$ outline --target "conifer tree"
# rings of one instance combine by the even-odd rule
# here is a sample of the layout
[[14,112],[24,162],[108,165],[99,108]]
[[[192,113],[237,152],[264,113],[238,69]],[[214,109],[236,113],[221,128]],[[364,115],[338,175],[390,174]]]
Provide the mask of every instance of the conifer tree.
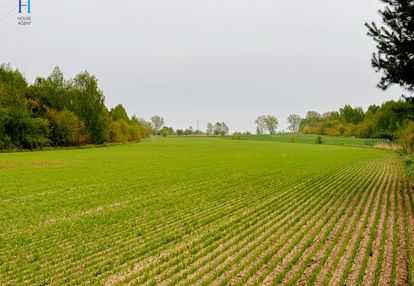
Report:
[[[414,0],[380,0],[388,5],[379,12],[382,17],[385,26],[378,27],[375,22],[366,25],[368,29],[368,35],[374,39],[377,43],[377,47],[378,51],[373,55],[372,62],[372,66],[379,72],[384,72],[378,86],[384,90],[396,83],[410,92],[414,92]],[[405,98],[414,101],[414,96]]]

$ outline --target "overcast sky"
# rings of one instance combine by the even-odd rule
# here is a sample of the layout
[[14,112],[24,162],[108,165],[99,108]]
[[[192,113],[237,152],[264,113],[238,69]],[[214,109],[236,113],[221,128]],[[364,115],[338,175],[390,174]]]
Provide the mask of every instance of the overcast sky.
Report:
[[68,78],[81,71],[86,70],[97,76],[109,107],[122,103],[130,113],[148,119],[155,114],[163,115],[167,124],[177,128],[195,127],[199,119],[200,129],[205,130],[207,122],[225,121],[232,130],[255,130],[253,121],[260,114],[274,114],[279,118],[281,129],[286,128],[286,118],[291,112],[303,115],[309,110],[323,112],[337,109],[346,104],[367,108],[371,104],[399,98],[402,92],[398,87],[384,92],[375,87],[379,77],[371,68],[370,59],[376,45],[366,34],[365,21],[380,20],[377,10],[384,5],[378,0],[286,0],[130,0],[114,1],[92,0],[31,0],[32,26],[17,26],[17,0],[0,0],[0,20],[12,11],[0,24],[0,63],[9,63],[22,71],[31,83],[38,76],[47,76],[57,64]]

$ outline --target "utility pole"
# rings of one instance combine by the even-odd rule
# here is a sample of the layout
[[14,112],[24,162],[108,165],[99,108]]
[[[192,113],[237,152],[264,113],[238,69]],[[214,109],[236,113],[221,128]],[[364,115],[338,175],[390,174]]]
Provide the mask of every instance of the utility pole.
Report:
[[197,129],[196,130],[198,136],[199,134],[199,120],[197,120]]

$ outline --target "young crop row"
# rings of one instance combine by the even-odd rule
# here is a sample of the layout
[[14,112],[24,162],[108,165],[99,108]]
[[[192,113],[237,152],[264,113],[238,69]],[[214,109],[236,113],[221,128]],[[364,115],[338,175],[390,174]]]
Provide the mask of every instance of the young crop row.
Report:
[[[261,207],[261,210],[254,211],[251,216],[243,216],[243,220],[236,224],[227,225],[224,227],[232,230],[227,236],[203,249],[197,248],[197,256],[189,256],[189,253],[183,252],[181,250],[175,251],[170,255],[175,258],[173,261],[181,264],[170,272],[175,273],[185,268],[186,273],[196,274],[200,277],[202,268],[209,266],[217,271],[218,269],[213,262],[215,260],[228,260],[227,257],[235,257],[235,252],[246,248],[247,245],[251,245],[253,241],[270,233],[270,225],[274,229],[278,229],[283,225],[287,225],[289,220],[297,209],[304,203],[309,201],[311,195],[309,191],[306,197],[300,200],[289,197],[283,198],[279,197],[276,205],[273,201],[271,205]],[[162,276],[157,279],[166,283],[169,271],[165,271]],[[183,282],[186,274],[182,275],[175,279],[174,283]],[[302,185],[297,191],[302,192],[305,187]],[[288,201],[295,201],[291,204],[286,204],[285,198]],[[262,217],[261,212],[264,212],[265,217]],[[276,225],[275,219],[280,219]],[[200,243],[206,239],[202,237]],[[200,263],[196,259],[202,260]],[[219,263],[220,267],[224,263]],[[193,247],[190,251],[194,251]],[[190,258],[192,260],[185,261]],[[190,270],[187,266],[191,266]],[[307,193],[303,192],[304,196]],[[210,261],[210,264],[205,264]],[[160,265],[157,265],[159,270]]]
[[[413,285],[414,235],[414,206],[413,181],[408,177],[397,155],[376,150],[305,145],[294,148],[288,143],[285,147],[266,143],[230,142],[223,140],[211,140],[210,148],[221,142],[217,152],[226,146],[242,146],[247,153],[239,151],[226,158],[216,157],[210,160],[204,151],[198,154],[197,164],[174,156],[176,166],[158,161],[134,178],[129,166],[119,165],[128,175],[121,178],[119,173],[110,173],[103,183],[97,184],[95,180],[85,187],[69,187],[67,192],[29,188],[28,193],[18,192],[11,197],[12,189],[5,192],[3,221],[8,217],[15,223],[0,227],[0,284],[5,285],[83,285],[87,284],[110,285],[371,285]],[[171,152],[157,150],[155,154],[167,158]],[[32,217],[24,221],[25,208]],[[43,208],[36,209],[31,207],[33,203],[39,203]],[[104,163],[103,170],[107,170],[113,161]],[[274,145],[284,149],[273,152]],[[327,151],[331,156],[324,156]]]
[[[59,257],[67,257],[67,253],[71,250],[68,248],[76,248],[77,245],[66,243],[58,238],[54,238],[61,243],[59,253],[53,252],[46,254],[54,259],[50,261],[49,275],[56,273],[60,274],[62,276],[71,275],[64,269],[69,269],[75,265],[83,264],[85,262],[79,261],[79,258],[84,257],[89,260],[92,260],[93,265],[96,265],[97,261],[93,261],[93,257],[100,257],[105,255],[108,248],[103,248],[99,251],[100,242],[95,240],[88,243],[93,247],[90,252],[80,253],[81,257],[76,257],[76,260],[72,257],[59,260]],[[212,207],[215,209],[220,207],[221,211],[212,218],[205,214],[215,215],[214,210],[205,209],[198,213],[199,207],[194,206],[193,209],[184,209],[182,214],[176,215],[182,220],[186,218],[186,217],[182,215],[187,215],[190,221],[198,218],[194,216],[195,212],[202,219],[206,221],[213,221],[221,217],[225,218],[225,213],[226,208],[220,205]],[[50,246],[49,250],[55,250],[54,244],[50,242],[51,238],[47,236],[41,240],[33,240],[23,248],[22,252],[26,249],[42,247],[44,248]],[[119,240],[120,236],[123,240],[129,237],[127,235],[131,235],[130,239],[134,242],[138,239],[132,230],[133,229],[125,229],[125,224],[124,223],[120,224],[121,232],[114,231],[112,240]],[[223,204],[232,210],[238,209],[241,205],[245,205],[244,197],[238,196],[239,205],[234,204],[234,202],[230,200],[223,200]],[[164,236],[168,237],[169,233],[165,234],[165,228],[161,226],[153,230],[145,237],[150,243],[154,240],[150,233],[154,233],[154,238],[159,237],[159,233],[163,232]],[[26,271],[24,270],[19,273],[23,279],[31,279],[29,280],[22,280],[33,282],[36,277],[33,278],[31,264],[27,264],[28,268]],[[180,224],[182,222],[174,221],[177,218],[172,218],[171,221],[165,221],[165,223],[172,231],[173,236],[176,231],[176,229]],[[143,224],[136,223],[143,229],[145,229],[145,224],[149,224],[146,217],[142,217]],[[147,245],[148,246],[141,251],[146,253],[149,248],[156,248],[155,246]],[[108,235],[101,238],[109,245],[108,240]],[[259,199],[262,193],[257,193],[257,196],[253,196],[254,199]],[[56,281],[57,276],[51,276],[51,280]],[[130,241],[126,240],[124,245],[129,245]],[[257,188],[262,192],[263,185]],[[121,254],[125,252],[125,249],[120,249]],[[115,230],[116,226],[111,226],[111,230]],[[159,218],[154,218],[155,222],[158,222]],[[87,249],[87,245],[83,243],[83,247]],[[159,244],[164,244],[164,241],[159,241]],[[48,245],[44,245],[43,242],[48,242]],[[69,260],[73,258],[73,263]],[[250,192],[248,196],[253,195]],[[243,184],[242,180],[239,184]],[[56,269],[54,272],[52,268]]]
[[[281,196],[262,205],[250,213],[243,214],[241,219],[228,222],[216,230],[219,235],[212,238],[207,235],[201,235],[165,251],[158,257],[152,256],[146,259],[136,258],[140,266],[123,273],[118,280],[108,280],[109,284],[122,284],[199,285],[261,285],[295,285],[300,281],[309,285],[321,283],[325,285],[338,284],[366,285],[368,281],[377,285],[381,279],[382,283],[403,284],[412,281],[412,236],[410,236],[410,218],[412,222],[412,209],[403,204],[402,193],[409,202],[412,195],[402,168],[394,169],[398,164],[395,157],[391,156],[367,165],[342,170],[336,174],[331,173],[297,187],[291,195]],[[380,268],[384,261],[390,265],[390,276],[386,278]],[[379,226],[393,238],[391,245],[385,246],[386,241],[384,232],[377,231]],[[393,213],[393,223],[387,231],[389,213]],[[384,249],[390,249],[391,256],[384,257]],[[382,247],[373,247],[381,243]],[[405,274],[400,270],[406,268]],[[369,278],[368,273],[374,274]]]

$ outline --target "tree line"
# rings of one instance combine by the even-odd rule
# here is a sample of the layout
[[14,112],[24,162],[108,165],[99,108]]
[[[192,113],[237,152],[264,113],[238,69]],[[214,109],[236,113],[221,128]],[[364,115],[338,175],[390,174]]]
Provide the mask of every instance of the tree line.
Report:
[[37,77],[33,84],[29,84],[21,72],[16,69],[12,69],[9,65],[0,65],[0,149],[42,148],[48,146],[78,146],[88,144],[101,144],[107,142],[115,142],[138,141],[142,138],[147,137],[151,134],[152,130],[151,124],[135,116],[129,117],[125,109],[121,104],[111,109],[106,108],[103,92],[99,89],[96,77],[85,71],[78,74],[72,79],[67,80],[57,66],[47,78]]
[[205,132],[198,130],[194,130],[192,126],[190,126],[186,129],[176,129],[175,131],[173,127],[164,126],[165,122],[164,118],[158,115],[154,115],[151,119],[151,123],[153,132],[153,135],[164,136],[162,137],[172,136],[176,136],[180,137],[181,136],[201,135],[212,136],[224,136],[229,134],[229,128],[226,123],[222,122],[217,122],[213,124],[209,122],[207,125],[207,128]]
[[403,131],[411,126],[414,119],[414,105],[408,101],[402,100],[397,101],[387,101],[380,106],[376,105],[372,105],[365,111],[360,107],[353,107],[346,105],[338,111],[327,112],[322,114],[314,111],[309,111],[304,119],[301,120],[299,129],[300,133],[338,136],[352,136],[362,138],[380,138],[392,140],[400,138]]
[[164,118],[154,115],[149,122],[134,115],[130,117],[125,109],[121,104],[109,109],[105,104],[105,97],[99,88],[97,78],[86,71],[78,74],[71,79],[66,79],[60,69],[56,67],[48,77],[37,77],[33,84],[29,84],[23,74],[9,65],[2,64],[0,68],[0,150],[29,149],[64,146],[79,146],[89,144],[101,144],[105,143],[138,141],[152,135],[166,136],[171,135],[225,135],[229,133],[229,127],[223,122],[209,123],[206,133],[190,127],[184,130],[180,129],[175,130],[164,125]]
[[[380,26],[374,22],[366,24],[368,34],[376,43],[377,51],[373,53],[371,63],[376,72],[381,72],[382,74],[378,87],[385,90],[394,85],[398,85],[409,92],[409,95],[403,95],[404,100],[386,102],[380,106],[372,105],[365,111],[359,107],[354,108],[349,105],[345,106],[338,111],[328,112],[322,114],[310,110],[303,119],[296,115],[288,116],[289,130],[296,132],[337,136],[352,136],[364,138],[377,138],[396,139],[406,152],[414,154],[414,97],[412,93],[414,89],[414,5],[412,1],[402,0],[382,0],[387,6],[379,11],[384,25]],[[266,131],[272,134],[277,126],[277,120],[268,116],[259,118],[255,122],[257,126],[257,133],[261,134]]]
[[[256,134],[260,135],[268,133],[269,134],[276,134],[279,126],[279,121],[276,116],[272,115],[262,115],[257,118],[254,123],[255,123],[256,129]],[[300,124],[302,120],[302,119],[299,115],[295,114],[291,114],[287,119],[288,124],[288,129],[293,132],[298,132]]]
[[[206,131],[194,130],[191,126],[186,129],[175,129],[165,126],[164,117],[156,115],[148,122],[135,116],[130,117],[124,107],[120,104],[109,110],[105,105],[105,99],[95,77],[87,72],[81,72],[72,79],[67,80],[57,66],[47,78],[38,77],[33,84],[28,84],[21,72],[14,70],[8,65],[0,65],[0,149],[41,148],[47,146],[78,146],[88,144],[101,144],[107,142],[120,142],[137,141],[150,135],[171,136],[208,135],[223,136],[229,134],[229,128],[225,122],[208,123]],[[360,107],[345,106],[337,111],[328,112],[321,114],[315,111],[309,111],[304,118],[292,113],[287,119],[290,131],[311,134],[338,136],[351,136],[363,138],[373,138],[398,139],[401,145],[414,149],[412,145],[414,134],[414,106],[411,100],[387,101],[380,106],[372,105],[365,111]],[[272,115],[262,115],[255,120],[257,134],[275,134],[279,125],[278,119]]]
[[[342,136],[364,138],[369,138],[386,139],[399,143],[407,153],[414,153],[414,105],[412,101],[408,99],[402,99],[397,101],[392,100],[386,102],[381,105],[372,105],[365,111],[360,107],[354,107],[347,105],[337,111],[333,111],[321,113],[314,111],[309,111],[304,118],[296,114],[291,114],[287,119],[288,124],[288,129],[293,132],[299,132],[305,134],[310,134],[334,136]],[[255,121],[257,134],[275,134],[277,130],[279,122],[275,116],[271,115],[259,116]]]

